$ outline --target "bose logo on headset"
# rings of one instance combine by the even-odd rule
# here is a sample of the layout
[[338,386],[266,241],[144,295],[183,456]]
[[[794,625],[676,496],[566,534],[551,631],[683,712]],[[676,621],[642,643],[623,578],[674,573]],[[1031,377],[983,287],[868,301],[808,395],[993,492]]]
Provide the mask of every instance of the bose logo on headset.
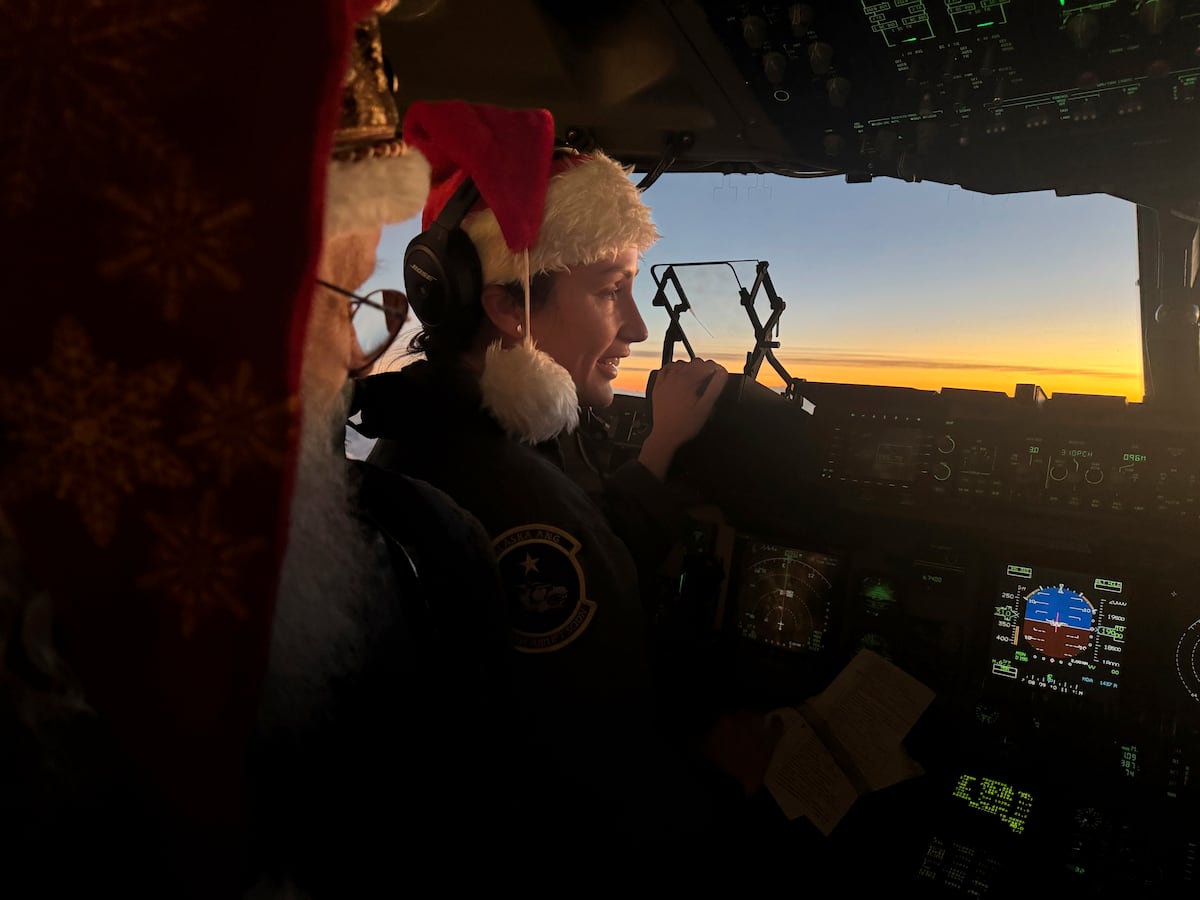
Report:
[[479,315],[479,300],[483,286],[480,260],[471,240],[459,226],[478,200],[480,195],[472,180],[468,178],[461,184],[430,228],[415,237],[406,248],[403,265],[405,288],[411,308],[424,327],[432,329],[459,321],[469,321],[468,314]]

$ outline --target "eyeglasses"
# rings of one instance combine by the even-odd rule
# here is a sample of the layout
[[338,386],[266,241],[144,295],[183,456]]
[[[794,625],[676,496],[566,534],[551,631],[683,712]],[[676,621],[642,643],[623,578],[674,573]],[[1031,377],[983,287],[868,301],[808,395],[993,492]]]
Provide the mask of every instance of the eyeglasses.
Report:
[[356,343],[351,361],[350,376],[357,377],[366,374],[372,365],[392,343],[406,320],[408,312],[408,302],[404,293],[398,290],[384,289],[375,290],[365,296],[360,296],[328,282],[318,279],[317,283],[325,288],[348,298],[350,302],[350,314],[356,337]]

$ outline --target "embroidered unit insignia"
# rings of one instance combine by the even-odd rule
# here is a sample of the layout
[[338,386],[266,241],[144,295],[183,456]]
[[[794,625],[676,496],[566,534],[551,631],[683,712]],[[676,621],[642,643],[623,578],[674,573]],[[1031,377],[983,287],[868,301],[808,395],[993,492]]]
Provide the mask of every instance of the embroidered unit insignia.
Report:
[[509,614],[516,650],[532,653],[551,652],[562,648],[582,634],[595,614],[595,604],[587,599],[584,575],[576,557],[581,544],[564,530],[545,525],[527,525],[511,529],[495,539],[494,546],[508,596]]

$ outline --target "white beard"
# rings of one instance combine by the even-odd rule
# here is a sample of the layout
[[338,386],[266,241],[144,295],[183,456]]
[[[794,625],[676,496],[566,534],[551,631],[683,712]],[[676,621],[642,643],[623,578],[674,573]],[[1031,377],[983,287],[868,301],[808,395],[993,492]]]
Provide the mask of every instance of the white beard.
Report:
[[347,408],[344,397],[327,417],[313,415],[305,408],[287,542],[282,566],[266,681],[263,686],[260,726],[269,733],[302,729],[329,709],[331,680],[353,671],[362,659],[369,636],[363,633],[361,610],[387,586],[378,558],[352,511],[354,500],[342,451]]
[[[78,716],[95,714],[86,701],[76,676],[59,653],[53,632],[54,612],[50,596],[35,587],[24,571],[17,542],[0,510],[0,715],[15,712],[18,721],[40,740],[52,740],[49,732]],[[14,670],[10,665],[14,654],[24,657],[25,665],[32,671]]]

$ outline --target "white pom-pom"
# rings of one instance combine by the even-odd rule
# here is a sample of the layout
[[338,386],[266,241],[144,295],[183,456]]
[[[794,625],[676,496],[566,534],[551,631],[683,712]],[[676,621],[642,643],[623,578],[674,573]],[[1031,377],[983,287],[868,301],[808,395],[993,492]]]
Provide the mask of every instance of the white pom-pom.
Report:
[[530,341],[504,350],[497,341],[487,348],[484,368],[480,381],[484,407],[489,410],[509,435],[525,443],[533,444],[548,440],[577,427],[579,413],[576,387],[569,372]]

